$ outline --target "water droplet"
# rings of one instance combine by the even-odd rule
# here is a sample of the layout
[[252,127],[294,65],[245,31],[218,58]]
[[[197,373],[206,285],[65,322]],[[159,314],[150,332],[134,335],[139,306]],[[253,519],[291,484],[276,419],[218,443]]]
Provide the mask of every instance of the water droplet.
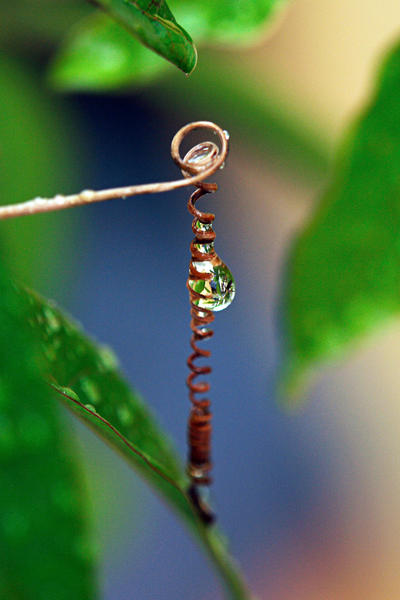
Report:
[[84,404],[85,408],[93,413],[97,414],[97,412],[94,406],[90,404]]
[[217,146],[211,142],[203,142],[191,149],[185,157],[185,162],[199,166],[199,165],[204,167],[211,164],[217,156],[219,151]]
[[223,170],[225,167],[225,162],[223,162],[219,168],[221,170]]
[[210,231],[214,228],[213,227],[211,223],[202,223],[201,221],[197,220],[195,226],[196,229],[200,231]]
[[212,242],[210,243],[203,243],[195,244],[195,247],[199,252],[204,253],[209,253],[213,252],[214,248],[214,243]]
[[189,285],[193,290],[202,295],[202,298],[196,298],[193,303],[201,308],[206,308],[216,312],[224,309],[230,305],[234,298],[235,294],[235,281],[230,271],[217,255],[212,260],[199,262],[200,261],[193,262],[193,265],[198,272],[210,274],[213,276],[211,280],[189,280]]
[[228,131],[227,130],[223,130],[224,135],[227,141],[228,140],[230,139],[230,135]]

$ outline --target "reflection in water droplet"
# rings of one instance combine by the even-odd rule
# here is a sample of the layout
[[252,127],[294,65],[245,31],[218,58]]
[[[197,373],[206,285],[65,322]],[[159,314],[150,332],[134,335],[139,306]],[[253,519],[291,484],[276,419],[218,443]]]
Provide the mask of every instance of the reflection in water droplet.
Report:
[[195,248],[200,251],[198,252],[205,253],[211,253],[214,249],[214,244],[213,242],[211,243],[203,243],[195,244]]
[[224,135],[227,141],[228,140],[230,139],[230,135],[228,131],[227,130],[223,130]]
[[194,299],[194,304],[202,308],[206,308],[216,312],[224,309],[230,305],[234,298],[235,294],[235,281],[230,271],[217,255],[212,260],[199,262],[193,262],[193,265],[198,272],[212,274],[212,279],[207,281],[203,280],[195,281],[189,279],[189,284],[192,289],[204,297]]
[[197,220],[195,226],[196,229],[200,231],[210,231],[214,228],[213,227],[211,223],[203,223],[199,220]]

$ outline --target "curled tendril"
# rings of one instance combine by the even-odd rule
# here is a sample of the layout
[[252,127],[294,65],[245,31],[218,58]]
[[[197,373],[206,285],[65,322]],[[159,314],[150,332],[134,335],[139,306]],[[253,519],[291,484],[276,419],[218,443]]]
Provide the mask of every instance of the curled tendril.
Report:
[[[215,124],[208,121],[196,121],[188,124],[181,128],[175,135],[171,144],[171,154],[174,161],[181,170],[182,174],[187,178],[186,184],[198,185],[215,173],[218,169],[222,167],[226,159],[228,152],[228,139],[225,131]],[[198,129],[209,129],[218,136],[220,144],[219,148],[214,142],[207,141],[196,145],[187,152],[183,159],[180,154],[180,147],[184,138],[189,134]],[[217,188],[216,184],[206,184],[214,186],[212,191]]]
[[[211,366],[197,364],[198,359],[210,358],[210,351],[200,347],[199,343],[211,337],[213,333],[209,326],[214,319],[214,312],[208,308],[199,306],[199,300],[212,297],[196,290],[196,283],[211,281],[214,276],[198,266],[203,262],[215,261],[216,255],[213,246],[215,235],[212,226],[215,215],[201,211],[195,205],[204,194],[215,192],[218,186],[214,183],[204,182],[205,178],[211,175],[223,166],[228,152],[228,136],[221,128],[210,122],[201,121],[184,126],[175,136],[172,142],[171,151],[173,159],[180,168],[185,178],[198,188],[188,200],[188,210],[193,215],[192,229],[195,237],[190,246],[191,256],[187,286],[190,298],[192,335],[190,341],[192,352],[186,362],[190,370],[187,382],[191,407],[188,423],[188,473],[191,479],[189,494],[200,517],[205,523],[210,524],[215,520],[215,516],[200,492],[200,487],[208,486],[211,482],[210,472],[212,468],[211,451],[212,418],[211,403],[207,395],[210,388],[209,382],[204,380],[196,381],[197,377],[203,377],[211,373]],[[219,136],[220,147],[213,142],[205,141],[191,148],[182,159],[180,153],[180,147],[183,140],[190,132],[200,128],[208,128]]]
[[[0,220],[70,208],[77,206],[124,197],[125,198],[136,195],[166,192],[190,185],[196,185],[200,184],[222,166],[228,151],[227,138],[223,130],[213,123],[206,121],[198,121],[182,127],[173,138],[171,146],[171,153],[174,161],[181,169],[185,179],[166,182],[132,185],[95,191],[96,190],[87,189],[77,193],[68,195],[58,194],[52,198],[37,197],[25,202],[10,205],[0,206]],[[182,159],[179,152],[180,145],[184,137],[192,131],[200,128],[210,129],[218,135],[221,145],[220,149],[212,142],[204,143],[215,146],[213,160],[206,164],[200,160],[196,163],[189,162],[194,153],[198,152],[201,144],[194,148]]]

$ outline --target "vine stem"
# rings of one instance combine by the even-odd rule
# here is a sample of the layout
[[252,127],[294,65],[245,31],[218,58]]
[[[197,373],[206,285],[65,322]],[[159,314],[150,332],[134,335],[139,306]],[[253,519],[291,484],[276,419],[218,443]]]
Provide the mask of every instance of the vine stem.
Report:
[[[37,197],[27,201],[11,205],[0,206],[0,220],[7,219],[70,208],[75,206],[91,204],[96,202],[144,194],[161,193],[192,185],[197,185],[215,173],[224,163],[228,149],[226,133],[214,123],[207,121],[196,121],[181,128],[174,137],[171,144],[171,152],[173,160],[182,169],[183,179],[173,181],[126,186],[101,190],[97,191],[88,189],[74,194],[66,195],[58,194],[52,198]],[[221,144],[221,149],[218,155],[207,165],[201,164],[197,165],[184,162],[179,153],[180,144],[185,136],[192,131],[201,128],[212,129],[219,137]]]

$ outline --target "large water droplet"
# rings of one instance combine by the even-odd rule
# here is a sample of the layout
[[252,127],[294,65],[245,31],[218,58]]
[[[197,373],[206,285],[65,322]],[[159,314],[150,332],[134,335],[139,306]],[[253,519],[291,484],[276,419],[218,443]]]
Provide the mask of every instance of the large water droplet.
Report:
[[229,306],[233,300],[235,295],[235,281],[230,271],[216,254],[212,260],[197,262],[193,262],[193,265],[198,272],[212,274],[212,279],[207,281],[203,280],[189,280],[189,285],[193,290],[202,295],[202,298],[196,298],[193,303],[201,308],[206,308],[215,312],[222,310]]

